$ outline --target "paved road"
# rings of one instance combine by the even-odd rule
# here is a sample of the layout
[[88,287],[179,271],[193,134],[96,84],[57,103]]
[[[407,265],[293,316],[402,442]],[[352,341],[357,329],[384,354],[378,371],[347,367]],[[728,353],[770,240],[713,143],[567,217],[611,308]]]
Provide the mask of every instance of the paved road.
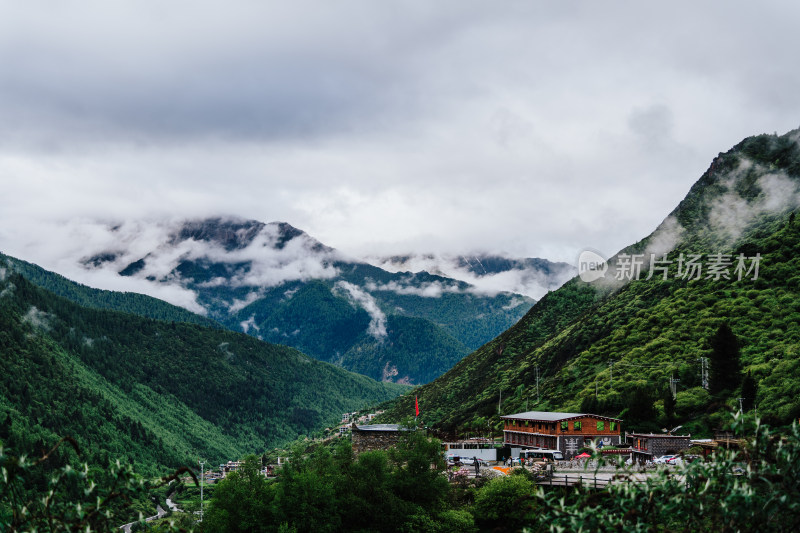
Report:
[[[148,522],[164,517],[168,513],[160,505],[157,508],[157,514],[153,516],[144,519]],[[175,494],[173,493],[166,498],[166,503],[170,511],[175,512],[182,512],[178,506],[170,498]],[[131,533],[132,525],[137,522],[132,522],[119,527],[126,533]]]

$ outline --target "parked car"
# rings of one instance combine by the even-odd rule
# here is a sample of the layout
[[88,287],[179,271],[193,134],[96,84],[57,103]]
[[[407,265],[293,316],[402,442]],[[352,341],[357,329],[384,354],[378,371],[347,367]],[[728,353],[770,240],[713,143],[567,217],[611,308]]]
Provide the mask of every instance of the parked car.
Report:
[[446,458],[447,465],[450,466],[457,464],[461,464],[462,463],[462,459],[460,456],[456,455],[447,455]]
[[679,465],[685,462],[689,463],[690,462],[694,462],[702,459],[702,457],[698,455],[686,455],[684,456],[675,456],[667,460],[667,464],[674,465]]
[[673,454],[671,455],[665,455],[655,458],[653,461],[654,464],[668,464],[669,460],[674,458],[678,456]]

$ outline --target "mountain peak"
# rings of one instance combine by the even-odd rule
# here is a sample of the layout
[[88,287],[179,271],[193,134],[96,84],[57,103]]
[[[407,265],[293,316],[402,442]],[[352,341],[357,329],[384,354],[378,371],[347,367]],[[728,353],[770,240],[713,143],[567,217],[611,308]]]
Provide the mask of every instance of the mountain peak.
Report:
[[219,244],[227,251],[231,251],[246,248],[266,225],[260,221],[229,218],[215,217],[197,220],[185,221],[170,239],[170,244],[176,244],[188,240],[194,240]]

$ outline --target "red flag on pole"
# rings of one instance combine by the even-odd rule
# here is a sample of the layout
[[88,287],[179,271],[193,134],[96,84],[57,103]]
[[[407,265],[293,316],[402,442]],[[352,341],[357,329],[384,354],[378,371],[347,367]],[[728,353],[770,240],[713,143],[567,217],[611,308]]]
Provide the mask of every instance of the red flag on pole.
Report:
[[415,416],[417,416],[418,417],[420,412],[419,407],[418,401],[418,397],[415,396]]

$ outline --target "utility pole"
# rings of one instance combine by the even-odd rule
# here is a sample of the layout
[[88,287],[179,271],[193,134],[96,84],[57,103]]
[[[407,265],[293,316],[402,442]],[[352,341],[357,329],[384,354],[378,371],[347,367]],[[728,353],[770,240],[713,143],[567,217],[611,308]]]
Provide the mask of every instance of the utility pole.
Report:
[[708,375],[708,358],[704,357],[699,358],[701,365],[701,386],[707,390],[709,386],[708,381],[709,376]]
[[200,518],[200,522],[204,521],[203,520],[203,491],[204,465],[204,461],[198,461],[200,465],[200,473],[201,477],[200,482],[201,493]]
[[535,368],[536,374],[536,387],[537,401],[537,405],[538,405],[540,401],[539,390],[539,369],[538,364]]
[[681,380],[677,379],[674,379],[672,375],[671,374],[670,383],[670,388],[673,398],[676,398],[677,388],[677,383]]
[[743,401],[745,398],[740,397],[738,398],[739,406],[739,412],[742,413],[743,413]]
[[498,405],[498,415],[501,415],[502,394],[502,388],[500,388],[500,395]]

